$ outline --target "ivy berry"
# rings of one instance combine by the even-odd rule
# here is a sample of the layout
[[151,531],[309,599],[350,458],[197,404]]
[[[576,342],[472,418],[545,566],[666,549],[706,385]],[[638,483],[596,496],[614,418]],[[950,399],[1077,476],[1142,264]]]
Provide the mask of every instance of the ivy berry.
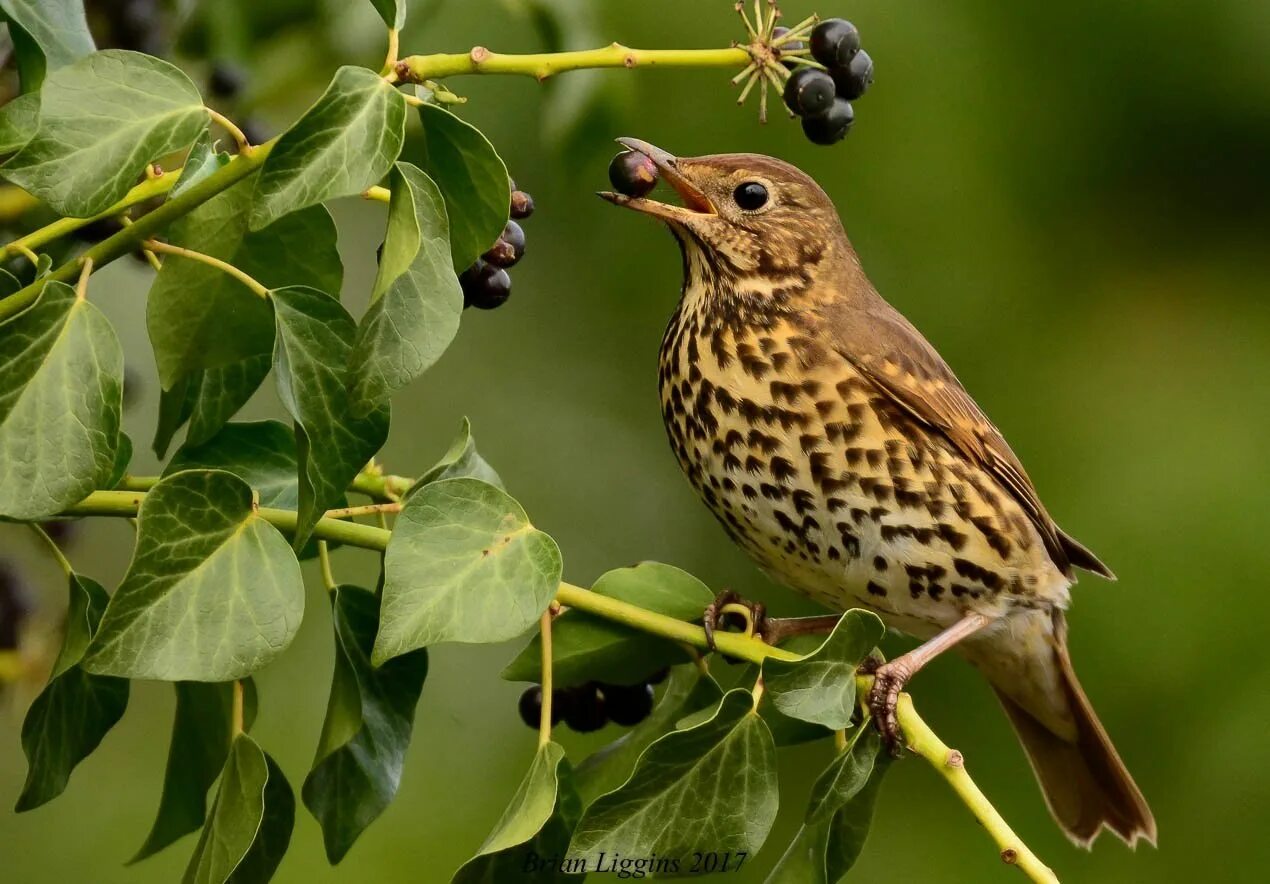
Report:
[[[779,58],[779,54],[795,52],[806,48],[802,41],[792,40],[781,44],[775,47]],[[772,30],[771,39],[773,43],[777,42],[791,31],[785,27],[776,27]],[[790,60],[781,61],[788,68],[792,70],[796,66],[797,62]]]
[[588,733],[601,729],[608,721],[605,698],[594,681],[569,689],[570,698],[569,707],[564,716],[564,723],[577,733]]
[[802,127],[805,135],[812,143],[820,145],[832,145],[847,135],[854,121],[854,109],[850,102],[842,98],[835,98],[828,112],[821,115],[804,117],[802,121]]
[[814,117],[827,113],[833,104],[836,96],[836,88],[834,78],[823,71],[805,67],[793,73],[786,82],[783,98],[786,105],[792,112],[801,117]]
[[644,154],[633,151],[625,151],[616,155],[611,162],[608,169],[609,180],[616,191],[629,197],[643,197],[653,190],[659,178],[658,170],[652,160]]
[[653,709],[654,699],[654,687],[647,682],[631,686],[601,684],[600,688],[605,698],[605,707],[609,720],[616,724],[624,726],[633,726],[646,719]]
[[511,281],[507,269],[518,263],[524,255],[526,245],[525,232],[517,220],[529,217],[534,212],[534,202],[529,194],[516,188],[515,182],[511,182],[509,217],[498,239],[476,262],[458,276],[464,297],[464,307],[475,307],[479,309],[493,309],[504,304],[510,295]]
[[858,29],[851,22],[838,18],[831,18],[823,21],[814,28],[810,37],[810,45],[813,58],[830,69],[847,66],[861,47],[861,39]]
[[835,84],[837,95],[843,99],[854,100],[862,96],[873,81],[873,62],[867,51],[859,50],[846,67],[832,69],[832,78]]

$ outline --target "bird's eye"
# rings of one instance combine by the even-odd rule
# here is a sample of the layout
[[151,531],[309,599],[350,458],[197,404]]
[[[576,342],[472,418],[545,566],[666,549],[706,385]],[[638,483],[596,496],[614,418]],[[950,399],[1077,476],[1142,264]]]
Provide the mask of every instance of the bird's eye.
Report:
[[753,211],[762,208],[768,201],[768,191],[763,185],[757,182],[746,182],[736,188],[733,195],[736,203],[742,210]]

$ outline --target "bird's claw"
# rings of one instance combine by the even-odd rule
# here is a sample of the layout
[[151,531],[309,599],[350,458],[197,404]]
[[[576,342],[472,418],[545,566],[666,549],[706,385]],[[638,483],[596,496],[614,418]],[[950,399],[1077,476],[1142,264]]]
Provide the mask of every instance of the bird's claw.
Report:
[[904,667],[895,665],[896,661],[881,663],[874,658],[868,658],[859,670],[865,674],[872,674],[874,679],[867,701],[873,723],[881,735],[884,743],[893,757],[901,757],[903,749],[903,736],[898,723],[896,712],[899,695],[910,675]]
[[765,604],[744,600],[740,595],[730,589],[725,589],[719,593],[703,612],[703,625],[706,636],[707,647],[711,651],[716,651],[715,633],[726,620],[729,614],[723,609],[730,605],[738,605],[749,610],[754,635],[763,636],[767,621]]

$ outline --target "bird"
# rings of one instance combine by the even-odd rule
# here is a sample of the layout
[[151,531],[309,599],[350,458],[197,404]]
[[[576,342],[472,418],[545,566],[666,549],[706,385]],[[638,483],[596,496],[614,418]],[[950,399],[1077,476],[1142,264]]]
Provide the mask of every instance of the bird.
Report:
[[1133,847],[1140,838],[1155,845],[1158,830],[1150,809],[1079,684],[1067,648],[1066,610],[1077,568],[1114,580],[1111,569],[1053,522],[1017,456],[930,343],[870,283],[831,199],[811,177],[783,160],[740,152],[681,158],[636,138],[620,138],[623,148],[646,156],[683,205],[606,190],[601,198],[665,222],[680,247],[683,271],[682,293],[661,341],[658,373],[661,409],[671,446],[689,481],[732,539],[774,580],[838,613],[858,606],[875,612],[888,627],[923,641],[916,648],[876,667],[868,703],[874,722],[890,742],[899,737],[894,708],[901,688],[917,671],[947,649],[959,651],[991,684],[1024,748],[1054,819],[1074,843],[1088,848],[1105,827]]

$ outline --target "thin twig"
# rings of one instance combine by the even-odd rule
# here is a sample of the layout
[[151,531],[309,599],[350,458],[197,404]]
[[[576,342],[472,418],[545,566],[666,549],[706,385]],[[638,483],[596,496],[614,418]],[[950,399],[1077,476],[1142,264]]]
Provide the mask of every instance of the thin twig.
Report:
[[44,541],[51,554],[68,577],[73,576],[74,570],[68,559],[56,543],[39,523],[28,523],[29,528]]
[[233,277],[261,298],[268,298],[269,289],[253,277],[234,265],[209,255],[189,249],[150,239],[142,242],[144,247],[155,252],[179,256],[211,266]]
[[391,513],[399,513],[403,505],[395,501],[390,503],[370,504],[358,506],[352,506],[329,510],[324,513],[326,518],[343,519],[358,516]]
[[334,575],[331,563],[328,543],[324,540],[317,541],[319,565],[322,577],[323,583],[328,592],[334,593],[338,585]]
[[244,132],[231,120],[213,109],[205,107],[211,119],[216,122],[229,133],[236,143],[239,154],[248,155],[253,149]]
[[541,651],[541,666],[542,676],[541,689],[542,695],[540,711],[539,734],[539,747],[543,746],[550,742],[552,727],[553,658],[552,643],[552,630],[553,608],[559,607],[553,602],[543,614],[540,619]]
[[91,256],[84,256],[81,260],[81,271],[76,286],[75,291],[77,299],[81,300],[85,300],[87,296],[88,281],[90,276],[93,271],[93,260]]

